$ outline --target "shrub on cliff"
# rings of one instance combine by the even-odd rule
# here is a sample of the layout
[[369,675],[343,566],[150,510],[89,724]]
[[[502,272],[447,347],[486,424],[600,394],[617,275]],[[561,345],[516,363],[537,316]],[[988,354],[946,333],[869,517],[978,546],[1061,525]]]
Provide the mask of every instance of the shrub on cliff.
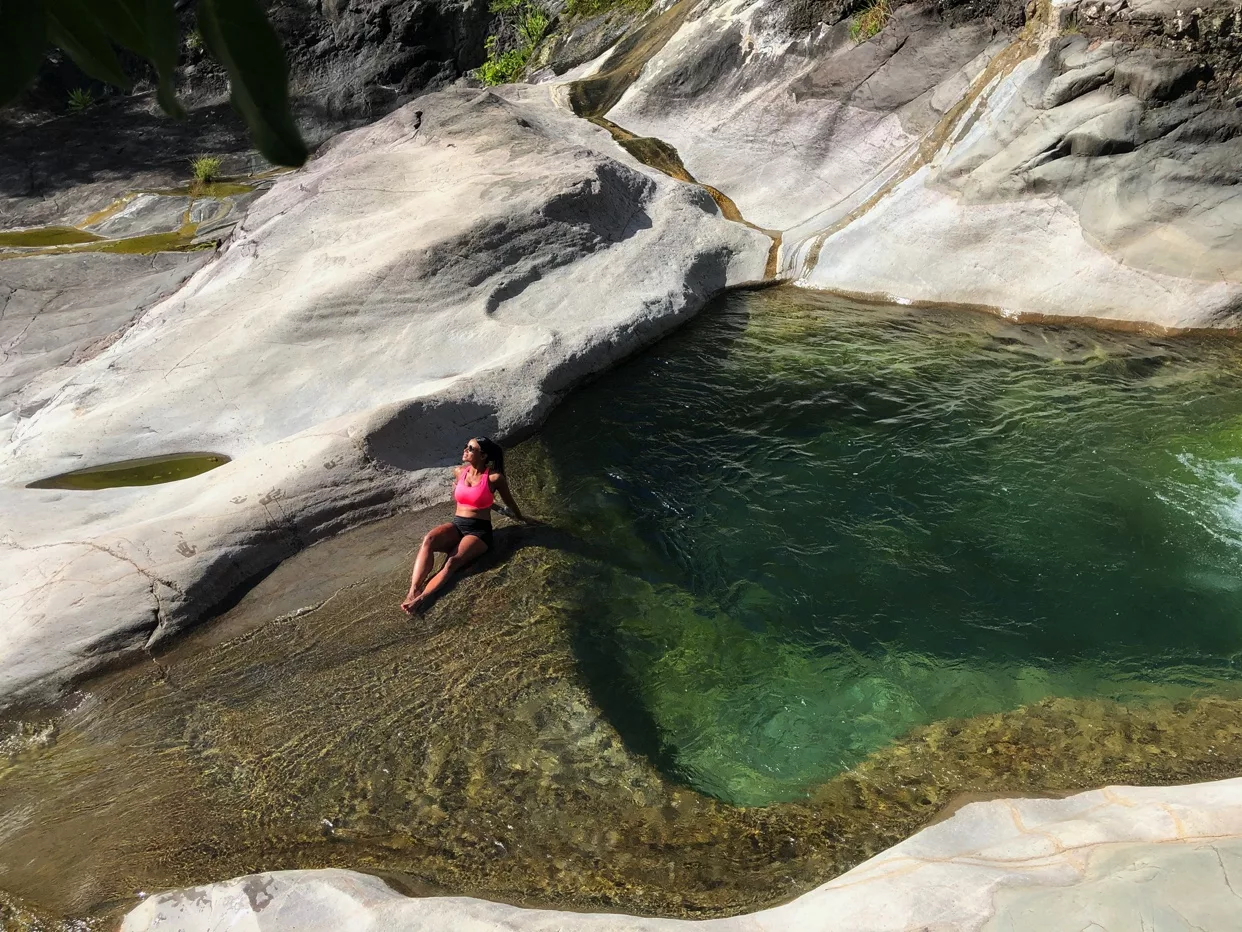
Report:
[[495,0],[489,9],[500,16],[499,28],[486,41],[487,60],[475,72],[475,76],[489,86],[513,82],[521,77],[535,49],[548,30],[551,21],[545,9],[528,0]]

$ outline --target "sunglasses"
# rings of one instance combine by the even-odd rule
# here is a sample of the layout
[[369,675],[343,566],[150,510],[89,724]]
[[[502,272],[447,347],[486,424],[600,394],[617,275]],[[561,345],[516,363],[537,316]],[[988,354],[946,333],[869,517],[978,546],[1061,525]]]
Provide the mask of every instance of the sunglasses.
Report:
[[468,452],[477,453],[481,453],[482,451],[480,447],[472,443],[468,443],[465,448]]

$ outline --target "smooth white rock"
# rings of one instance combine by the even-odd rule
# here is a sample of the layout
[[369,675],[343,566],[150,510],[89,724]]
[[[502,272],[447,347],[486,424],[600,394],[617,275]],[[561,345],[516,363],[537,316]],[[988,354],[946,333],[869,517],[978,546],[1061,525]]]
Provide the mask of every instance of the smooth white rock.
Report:
[[[39,687],[45,692],[118,650],[148,647],[197,620],[245,580],[327,533],[446,494],[444,476],[470,434],[509,437],[539,422],[570,387],[665,333],[724,287],[762,278],[768,238],[722,218],[707,193],[640,167],[601,130],[557,108],[544,87],[504,92],[455,89],[424,97],[375,124],[339,137],[301,171],[283,177],[254,205],[222,254],[129,328],[121,339],[75,368],[44,374],[60,387],[31,417],[7,418],[0,447],[0,702]],[[234,461],[195,478],[160,486],[81,492],[26,489],[27,482],[77,468],[187,450],[225,453]]]
[[343,870],[273,872],[151,896],[125,917],[121,932],[252,930],[258,932],[331,932],[454,930],[458,932],[666,932],[952,932],[1095,929],[1110,932],[1238,929],[1242,894],[1242,778],[1181,787],[1111,787],[1062,799],[1000,800],[974,803],[832,881],[784,905],[740,917],[693,921],[527,909],[465,897],[406,898],[375,878]]

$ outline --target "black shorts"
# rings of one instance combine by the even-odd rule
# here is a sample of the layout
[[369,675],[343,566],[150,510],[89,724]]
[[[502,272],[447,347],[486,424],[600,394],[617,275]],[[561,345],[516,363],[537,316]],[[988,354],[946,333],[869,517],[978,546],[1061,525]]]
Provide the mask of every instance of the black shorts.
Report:
[[493,529],[490,520],[484,519],[455,516],[450,523],[459,531],[462,537],[471,536],[477,537],[491,550],[493,545]]

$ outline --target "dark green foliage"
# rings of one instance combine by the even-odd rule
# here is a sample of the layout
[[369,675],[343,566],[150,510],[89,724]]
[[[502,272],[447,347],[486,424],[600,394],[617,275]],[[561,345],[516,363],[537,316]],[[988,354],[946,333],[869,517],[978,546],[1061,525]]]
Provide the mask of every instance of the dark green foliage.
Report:
[[547,31],[551,21],[546,11],[541,7],[527,0],[494,0],[490,6],[491,12],[502,15],[502,32],[513,37],[517,44],[501,52],[502,38],[495,33],[486,39],[487,60],[475,71],[475,75],[487,85],[497,85],[517,81],[522,75],[535,49]]
[[[117,56],[115,46],[121,46],[150,61],[158,76],[157,98],[162,109],[176,119],[186,114],[175,93],[175,73],[180,51],[179,25],[173,0],[0,0],[0,107],[10,103],[31,83],[50,45],[60,47],[86,74],[127,91],[132,85]],[[297,166],[304,162],[308,153],[291,114],[288,95],[288,67],[279,39],[257,0],[198,0],[198,31],[207,50],[222,63],[229,75],[233,104],[246,122],[255,145],[264,156],[276,164]]]
[[0,52],[0,106],[16,97],[33,80],[41,63],[48,45],[45,13],[41,0],[0,0],[0,33],[4,47]]
[[47,36],[51,43],[64,50],[84,72],[100,81],[128,91],[133,84],[122,68],[112,43],[85,0],[46,0],[46,16]]
[[284,165],[301,165],[307,157],[307,151],[293,120],[288,98],[288,67],[279,38],[256,0],[199,0],[197,9],[199,27],[206,48],[226,69],[229,75],[233,105],[246,121],[257,148],[272,161]]

